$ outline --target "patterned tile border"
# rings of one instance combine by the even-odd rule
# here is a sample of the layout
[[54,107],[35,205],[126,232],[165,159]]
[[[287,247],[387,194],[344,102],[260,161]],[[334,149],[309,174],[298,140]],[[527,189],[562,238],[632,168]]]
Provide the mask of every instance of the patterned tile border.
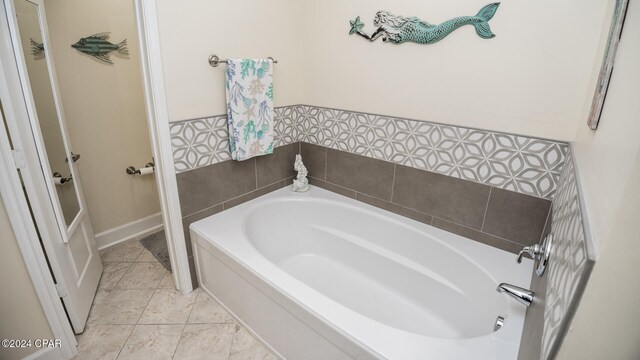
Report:
[[[553,198],[564,163],[568,147],[566,143],[414,120],[302,105],[275,108],[277,147],[297,141],[302,141],[413,167],[547,199]],[[230,159],[228,148],[228,135],[225,115],[172,123],[171,132],[176,172],[182,172]]]
[[[229,149],[229,139],[226,114],[211,117],[175,122],[170,124],[171,141],[173,149],[175,171],[179,173],[232,159]],[[276,147],[299,141],[299,130],[296,123],[297,115],[293,106],[276,108],[274,112],[275,124],[274,130]]]
[[554,244],[547,274],[547,286],[545,304],[541,359],[548,359],[554,357],[563,338],[588,279],[594,258],[588,248],[578,186],[575,165],[571,151],[567,156],[565,168],[553,201],[552,230],[554,237]]

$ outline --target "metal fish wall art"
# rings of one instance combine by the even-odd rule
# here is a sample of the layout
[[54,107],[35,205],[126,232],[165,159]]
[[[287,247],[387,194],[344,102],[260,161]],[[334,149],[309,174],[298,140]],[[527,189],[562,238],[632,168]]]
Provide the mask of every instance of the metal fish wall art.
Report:
[[495,14],[500,3],[493,3],[485,6],[474,16],[463,16],[454,18],[437,25],[431,24],[416,17],[409,17],[397,16],[387,11],[378,11],[375,16],[374,21],[374,25],[376,29],[371,35],[367,34],[362,31],[364,25],[360,20],[359,16],[355,19],[350,21],[351,28],[349,34],[357,34],[370,41],[374,41],[381,37],[383,41],[399,44],[406,42],[412,42],[422,44],[432,44],[444,38],[460,27],[466,25],[473,25],[478,36],[484,39],[489,39],[495,37],[491,30],[488,22]]
[[108,41],[110,34],[109,32],[104,32],[81,38],[77,43],[70,46],[81,52],[94,57],[99,60],[111,64],[113,64],[109,56],[110,53],[114,51],[121,54],[128,55],[127,42],[126,38],[121,43],[114,44]]
[[30,45],[31,47],[30,52],[33,56],[37,56],[44,55],[44,45],[43,43],[39,43],[30,38]]

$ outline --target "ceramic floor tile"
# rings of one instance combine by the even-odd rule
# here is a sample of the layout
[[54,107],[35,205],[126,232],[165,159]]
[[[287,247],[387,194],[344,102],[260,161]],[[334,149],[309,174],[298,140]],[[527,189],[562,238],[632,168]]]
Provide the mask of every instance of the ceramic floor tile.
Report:
[[103,271],[98,287],[100,289],[113,289],[116,285],[121,279],[127,271],[131,263],[123,263],[119,262],[117,263],[103,263]]
[[77,337],[78,345],[77,349],[79,354],[73,360],[111,360],[116,359],[119,353],[135,325],[87,325],[84,332]]
[[139,263],[133,263],[127,272],[116,286],[119,289],[156,289],[164,276],[166,269],[158,262],[141,262]]
[[149,251],[145,248],[139,255],[136,259],[135,262],[156,262],[158,261],[154,255]]
[[118,359],[133,359],[137,360],[144,359],[151,359],[156,360],[171,359],[179,342],[184,326],[185,325],[137,325],[133,330],[119,356]]
[[188,324],[185,328],[175,353],[174,359],[205,360],[227,360],[229,355],[237,325],[233,324]]
[[152,296],[154,292],[153,290],[132,290],[113,289],[109,290],[98,290],[95,297],[88,319],[88,324],[136,324]]
[[133,262],[141,253],[144,248],[138,241],[134,239],[121,243],[100,251],[100,256],[103,263],[112,262]]
[[171,272],[167,271],[166,272],[158,287],[158,289],[160,289],[175,290],[176,288],[174,284],[173,274]]
[[186,323],[199,291],[195,291],[185,295],[176,290],[156,290],[144,311],[138,323],[143,324],[182,324]]
[[249,333],[244,328],[240,327],[235,334],[229,358],[229,360],[277,360],[275,356],[273,355]]
[[199,293],[188,321],[190,323],[202,323],[206,324],[217,323],[226,323],[235,321],[226,313],[226,311],[221,307],[203,291],[199,291]]

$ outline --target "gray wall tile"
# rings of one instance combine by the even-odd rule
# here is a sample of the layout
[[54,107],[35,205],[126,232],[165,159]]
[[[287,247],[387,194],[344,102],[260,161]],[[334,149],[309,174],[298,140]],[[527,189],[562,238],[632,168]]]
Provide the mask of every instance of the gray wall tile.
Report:
[[520,244],[488,234],[457,224],[435,217],[434,216],[432,223],[433,226],[441,229],[488,245],[516,254],[521,250],[522,246]]
[[279,189],[285,186],[287,180],[280,180],[275,183],[262,187],[256,190],[225,202],[224,204],[224,210],[226,210],[258,197]]
[[220,212],[223,211],[223,207],[222,203],[212,207],[193,214],[188,216],[183,217],[182,221],[184,234],[187,250],[188,257],[192,255],[192,245],[190,235],[189,227],[191,223],[198,221]]
[[292,176],[295,174],[293,167],[295,159],[295,155],[299,153],[299,143],[297,142],[291,144],[279,147],[275,149],[273,154],[257,157],[255,158],[257,175],[257,184],[258,188],[263,187]]
[[551,202],[548,200],[501,189],[493,188],[491,194],[482,231],[493,235],[512,240],[520,244],[527,245],[538,243],[545,225]]
[[321,180],[309,176],[309,184],[328,190],[347,197],[355,199],[356,193],[355,191]]
[[326,171],[327,149],[328,148],[303,142],[301,142],[301,152],[303,157],[303,161],[305,164],[309,173],[309,176],[322,180],[326,180]]
[[185,172],[177,174],[177,182],[181,208],[183,216],[187,216],[223,202],[224,201],[241,195],[247,193],[256,189],[256,172],[255,159],[240,162],[234,161],[227,161]]
[[542,242],[543,238],[549,233],[551,232],[552,226],[553,207],[553,203],[552,203],[549,209],[549,210],[545,224],[545,226],[541,234],[540,238],[540,242]]
[[[551,199],[556,189],[557,182],[563,168],[568,147],[566,143],[442,124],[365,113],[303,105],[274,108],[274,131],[276,147],[294,142],[301,141],[442,174],[508,190]],[[170,127],[176,173],[186,171],[230,159],[226,115],[172,122]]]
[[361,193],[356,193],[356,200],[358,200],[373,206],[389,211],[426,224],[431,224],[432,220],[432,216],[410,209],[401,206],[393,203],[375,198]]
[[488,186],[469,181],[416,169],[401,165],[397,165],[393,190],[393,202],[408,208],[413,209],[481,231],[483,218],[486,208],[490,190]]
[[327,168],[326,181],[385,200],[391,201],[391,196],[394,173],[394,164],[389,162],[379,160],[332,149],[327,149]]

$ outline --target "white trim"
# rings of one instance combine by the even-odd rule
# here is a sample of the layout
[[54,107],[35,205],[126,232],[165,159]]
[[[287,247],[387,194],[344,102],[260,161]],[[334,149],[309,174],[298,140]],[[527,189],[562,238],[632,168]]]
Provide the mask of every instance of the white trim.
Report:
[[151,140],[156,167],[156,177],[161,208],[164,220],[165,230],[173,270],[174,280],[177,288],[185,294],[193,291],[187,249],[184,236],[176,176],[174,170],[173,153],[171,143],[168,114],[161,56],[158,20],[155,0],[135,0],[135,11],[146,107]]
[[23,360],[64,360],[65,358],[63,353],[60,348],[44,348],[39,350],[24,358]]
[[[62,133],[62,141],[66,153],[71,153],[71,148],[69,141],[70,137],[66,125],[65,116],[61,99],[53,57],[50,51],[48,31],[45,8],[42,0],[28,0],[38,6],[37,14],[43,42],[47,69],[51,86],[53,101],[57,116],[58,123]],[[63,242],[68,242],[82,221],[87,212],[79,176],[76,171],[75,167],[72,162],[69,167],[70,175],[74,179],[72,183],[78,200],[79,209],[71,224],[67,225],[57,193],[56,187],[51,176],[45,176],[46,188],[50,195],[50,199],[53,203],[53,209],[62,237]],[[24,97],[31,121],[29,123],[35,142],[36,150],[41,158],[48,159],[47,153],[34,98],[30,94]],[[15,58],[18,64],[17,69],[25,87],[30,89],[30,82],[21,42],[18,24],[15,17],[9,17],[9,22],[14,31],[10,31],[16,51]],[[39,164],[44,168],[44,174],[53,174],[54,171],[47,160]],[[7,5],[7,14],[15,16],[16,10]]]
[[153,233],[163,228],[162,212],[157,213],[128,223],[99,233],[95,235],[99,251],[131,239]]
[[[58,294],[33,222],[18,173],[15,167],[7,133],[4,125],[0,123],[0,191],[12,228],[37,295],[54,337],[61,340],[61,346],[60,351],[64,358],[70,359],[77,354],[75,337]],[[18,113],[22,112],[21,118],[26,118],[26,111],[23,98],[17,94],[22,94],[18,77],[11,39],[8,33],[7,13],[4,6],[0,8],[0,28],[4,29],[0,34],[0,72],[4,77],[5,81],[0,81],[0,96],[5,115],[9,118],[17,119]],[[30,172],[29,168],[21,171]]]

